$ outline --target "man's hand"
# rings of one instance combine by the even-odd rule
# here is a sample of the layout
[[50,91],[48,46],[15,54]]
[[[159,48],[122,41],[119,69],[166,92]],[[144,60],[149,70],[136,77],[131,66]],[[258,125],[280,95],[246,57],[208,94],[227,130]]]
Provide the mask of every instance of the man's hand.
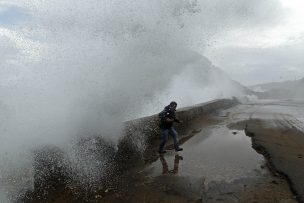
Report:
[[182,124],[184,122],[180,120],[175,118],[174,121],[180,124]]
[[166,118],[166,121],[169,122],[173,122],[175,120],[173,119]]

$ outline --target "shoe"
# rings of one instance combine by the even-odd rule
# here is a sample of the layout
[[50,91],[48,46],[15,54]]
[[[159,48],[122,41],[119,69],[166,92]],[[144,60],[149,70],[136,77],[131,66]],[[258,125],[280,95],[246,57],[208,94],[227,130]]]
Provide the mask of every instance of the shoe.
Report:
[[158,151],[159,154],[163,154],[167,152],[164,150],[162,151]]
[[175,150],[176,151],[183,151],[183,148],[177,148],[179,149]]

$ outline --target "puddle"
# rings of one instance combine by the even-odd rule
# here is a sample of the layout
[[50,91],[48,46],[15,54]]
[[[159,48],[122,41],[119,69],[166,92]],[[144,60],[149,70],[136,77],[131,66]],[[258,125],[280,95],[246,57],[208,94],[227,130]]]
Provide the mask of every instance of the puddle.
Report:
[[261,176],[268,171],[263,169],[262,169],[265,162],[263,156],[257,153],[251,146],[251,139],[245,135],[244,131],[236,130],[231,130],[224,126],[220,126],[207,130],[203,130],[183,145],[184,151],[179,153],[177,157],[174,151],[170,151],[147,168],[147,170],[152,177],[156,177],[162,175],[185,177],[204,180],[205,184],[214,181],[218,182],[223,181],[228,182],[232,182],[241,178],[252,178]]

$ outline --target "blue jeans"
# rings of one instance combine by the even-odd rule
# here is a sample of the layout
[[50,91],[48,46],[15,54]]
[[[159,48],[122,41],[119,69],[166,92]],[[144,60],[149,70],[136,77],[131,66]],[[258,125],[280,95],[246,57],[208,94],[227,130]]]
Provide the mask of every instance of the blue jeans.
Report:
[[165,129],[161,129],[161,140],[159,150],[161,153],[164,149],[164,147],[166,143],[169,132],[170,134],[173,138],[175,150],[179,149],[178,135],[176,131],[172,126],[171,128]]

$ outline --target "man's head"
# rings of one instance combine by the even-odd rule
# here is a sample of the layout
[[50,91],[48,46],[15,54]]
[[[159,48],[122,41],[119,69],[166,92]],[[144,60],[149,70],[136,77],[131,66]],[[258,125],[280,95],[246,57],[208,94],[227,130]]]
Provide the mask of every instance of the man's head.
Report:
[[177,106],[177,103],[174,101],[172,101],[169,106],[170,106],[170,109],[175,111]]

